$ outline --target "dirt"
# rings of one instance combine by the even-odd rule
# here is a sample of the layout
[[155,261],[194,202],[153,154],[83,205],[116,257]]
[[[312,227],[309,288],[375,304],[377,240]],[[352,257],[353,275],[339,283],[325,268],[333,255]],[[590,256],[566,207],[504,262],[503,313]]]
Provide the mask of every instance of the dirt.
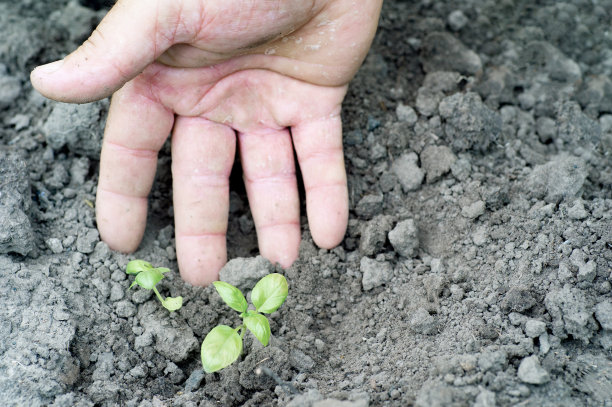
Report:
[[[288,300],[271,318],[272,340],[264,349],[247,336],[245,357],[220,373],[203,374],[198,349],[206,333],[218,323],[236,325],[238,315],[224,306],[212,288],[189,288],[178,276],[175,260],[168,145],[161,154],[145,239],[133,256],[110,251],[95,231],[94,201],[100,143],[108,101],[74,107],[45,100],[32,89],[27,77],[33,66],[65,55],[87,37],[109,5],[104,2],[25,1],[0,3],[0,339],[0,401],[5,406],[354,406],[612,406],[612,38],[610,31],[612,1],[386,1],[371,52],[350,88],[343,110],[347,168],[351,200],[349,229],[342,245],[330,251],[315,248],[303,217],[303,240],[299,260],[284,272],[258,257],[255,234],[238,165],[233,174],[228,244],[230,261],[223,277],[248,289],[259,275],[275,270],[284,273],[291,285]],[[136,257],[173,270],[160,285],[163,295],[183,295],[186,305],[171,315],[147,291],[129,288],[124,266]]]

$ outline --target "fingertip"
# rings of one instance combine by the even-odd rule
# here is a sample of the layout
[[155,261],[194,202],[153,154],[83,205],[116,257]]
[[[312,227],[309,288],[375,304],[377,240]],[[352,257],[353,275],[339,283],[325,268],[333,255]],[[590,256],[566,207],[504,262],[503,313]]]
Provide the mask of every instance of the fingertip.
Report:
[[218,279],[219,271],[226,264],[227,260],[225,236],[214,236],[210,237],[204,236],[177,236],[176,241],[176,247],[178,264],[181,276],[183,280],[195,286],[206,286]]
[[101,240],[103,241],[113,250],[125,253],[130,253],[135,251],[138,247],[143,237],[146,224],[147,208],[147,198],[125,197],[111,192],[98,189],[96,201],[96,221]]
[[267,259],[273,264],[279,263],[283,268],[287,268],[291,266],[299,256],[299,249],[301,237],[299,224],[289,224],[265,228],[265,231],[258,230],[258,236],[260,251],[261,255]]
[[[341,243],[347,230],[348,220],[348,193],[345,187],[341,186],[326,188],[322,188],[317,191],[312,191],[309,197],[307,197],[307,211],[310,230],[313,239],[316,245],[327,250],[335,247]],[[332,189],[335,191],[324,191],[321,189]]]

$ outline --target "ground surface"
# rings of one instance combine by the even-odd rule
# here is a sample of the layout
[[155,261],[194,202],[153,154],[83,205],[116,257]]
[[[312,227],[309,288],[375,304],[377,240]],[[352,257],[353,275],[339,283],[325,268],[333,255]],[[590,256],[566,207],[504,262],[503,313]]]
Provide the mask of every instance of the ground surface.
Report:
[[[612,406],[612,80],[612,1],[386,1],[374,46],[351,88],[343,110],[351,202],[350,228],[342,245],[331,251],[318,250],[305,230],[300,260],[284,273],[290,282],[290,298],[272,318],[273,339],[266,349],[247,341],[247,357],[219,374],[202,375],[198,344],[216,323],[236,324],[238,316],[224,307],[212,289],[187,288],[178,277],[174,255],[168,148],[163,152],[151,201],[150,221],[142,248],[132,257],[110,252],[97,236],[93,209],[99,149],[107,101],[78,107],[49,102],[33,91],[27,77],[32,66],[62,56],[83,40],[104,12],[104,2],[88,2],[85,7],[63,0],[2,2],[0,10],[0,401],[6,406],[203,406],[226,405],[269,406]],[[255,233],[240,177],[236,170],[228,244],[232,261],[224,272],[228,279],[248,288],[253,277],[274,269],[257,255]],[[185,307],[171,316],[145,290],[131,289],[122,268],[135,256],[175,270],[161,285],[164,295],[183,295]],[[262,365],[270,369],[280,382],[253,372]]]

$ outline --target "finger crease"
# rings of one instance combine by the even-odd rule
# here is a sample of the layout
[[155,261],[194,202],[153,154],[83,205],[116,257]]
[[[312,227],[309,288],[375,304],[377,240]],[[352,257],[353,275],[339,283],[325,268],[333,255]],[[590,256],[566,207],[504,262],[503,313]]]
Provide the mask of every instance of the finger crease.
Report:
[[147,200],[147,195],[143,196],[135,194],[131,194],[115,191],[111,189],[103,187],[102,187],[98,185],[97,189],[99,193],[101,190],[102,192],[122,197],[126,198],[142,200]]
[[124,145],[114,142],[106,140],[105,143],[106,144],[117,150],[119,150],[137,158],[141,158],[156,159],[157,157],[158,151],[153,149],[143,149],[128,147]]

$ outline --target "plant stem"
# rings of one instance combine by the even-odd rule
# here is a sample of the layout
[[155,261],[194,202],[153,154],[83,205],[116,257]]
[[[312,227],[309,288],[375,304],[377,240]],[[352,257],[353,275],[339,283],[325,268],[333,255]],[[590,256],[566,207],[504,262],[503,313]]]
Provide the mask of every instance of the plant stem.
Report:
[[162,304],[166,301],[165,300],[161,295],[155,286],[154,285],[153,290],[157,297],[160,301]]

